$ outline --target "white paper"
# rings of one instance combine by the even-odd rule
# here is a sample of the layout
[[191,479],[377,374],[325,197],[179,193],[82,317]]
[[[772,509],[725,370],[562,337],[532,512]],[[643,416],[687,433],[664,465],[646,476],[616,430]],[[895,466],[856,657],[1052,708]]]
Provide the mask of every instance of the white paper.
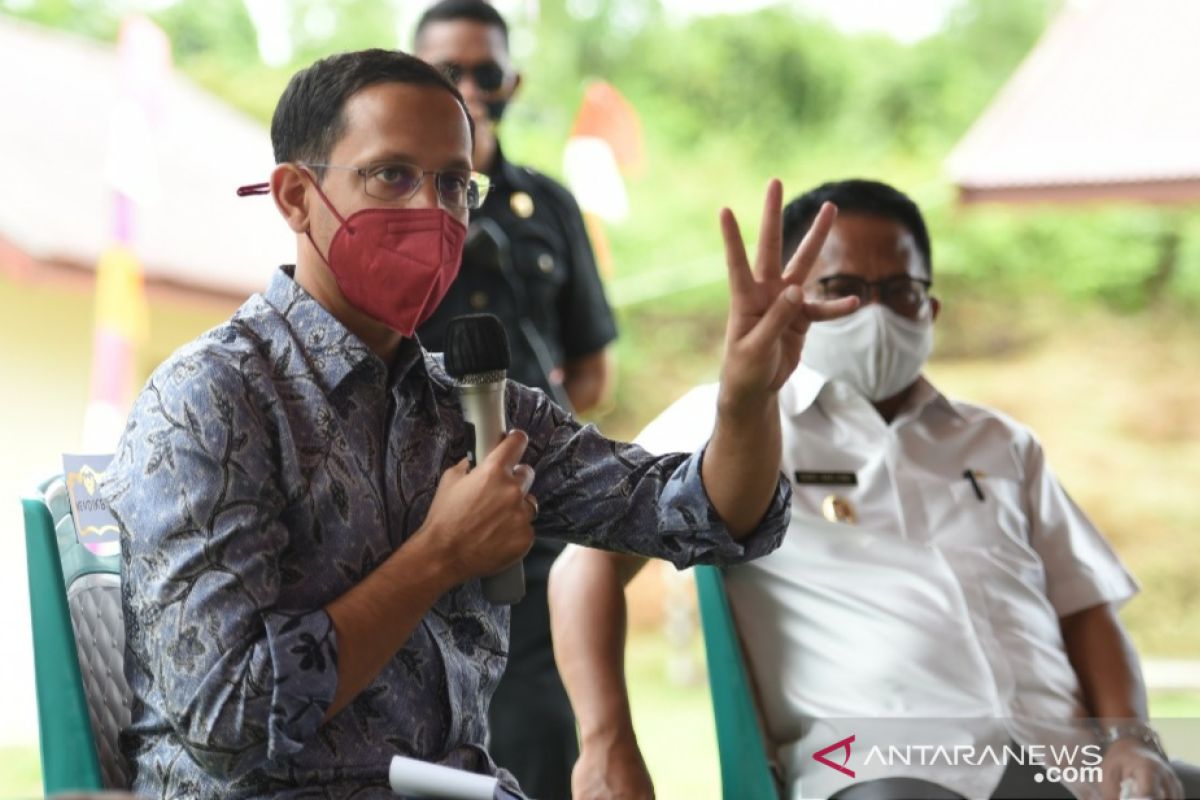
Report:
[[389,770],[389,782],[392,789],[397,794],[433,800],[492,800],[498,783],[497,778],[447,767],[401,756],[393,756]]

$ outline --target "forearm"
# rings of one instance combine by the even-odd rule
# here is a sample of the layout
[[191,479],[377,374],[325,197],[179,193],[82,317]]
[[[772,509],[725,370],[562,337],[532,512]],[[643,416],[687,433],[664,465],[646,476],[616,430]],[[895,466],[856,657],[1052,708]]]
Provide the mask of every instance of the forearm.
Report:
[[1148,719],[1146,692],[1136,652],[1110,605],[1102,604],[1062,618],[1061,625],[1067,654],[1079,680],[1090,716],[1103,719]]
[[575,412],[584,413],[598,406],[608,393],[610,386],[611,367],[609,351],[605,349],[596,353],[581,357],[567,360],[563,369],[563,386]]
[[714,508],[734,538],[743,539],[757,527],[768,507],[777,488],[781,455],[781,437],[778,405],[775,395],[769,395],[757,409],[736,413],[719,411],[714,432],[705,451],[702,469],[704,487]]
[[584,746],[634,736],[624,672],[624,652],[627,620],[624,586],[646,561],[637,557],[576,547],[571,547],[557,560],[551,572],[549,587],[552,637],[556,662],[578,721]]
[[338,643],[337,688],[325,719],[332,718],[370,684],[408,639],[437,599],[453,585],[454,581],[426,531],[419,531],[360,583],[332,602],[325,609],[334,624]]

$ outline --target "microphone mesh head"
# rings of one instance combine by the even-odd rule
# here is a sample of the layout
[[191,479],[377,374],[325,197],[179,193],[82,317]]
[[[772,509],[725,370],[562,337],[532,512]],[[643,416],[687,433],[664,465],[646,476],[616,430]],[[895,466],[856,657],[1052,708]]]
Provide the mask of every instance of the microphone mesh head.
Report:
[[449,322],[446,333],[445,350],[445,367],[450,376],[457,380],[471,374],[509,370],[510,355],[506,333],[500,320],[492,314],[475,314],[456,317]]

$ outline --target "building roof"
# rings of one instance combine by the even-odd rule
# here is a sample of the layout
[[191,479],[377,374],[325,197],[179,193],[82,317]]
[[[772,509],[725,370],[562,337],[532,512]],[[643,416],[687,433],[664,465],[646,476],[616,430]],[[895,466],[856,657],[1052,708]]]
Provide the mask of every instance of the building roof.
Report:
[[[106,171],[109,167],[109,132],[120,95],[116,47],[0,17],[0,107],[6,111],[0,130],[0,151],[5,154],[4,189],[0,196],[0,251],[25,254],[31,262],[93,269],[100,255],[113,241],[113,197]],[[274,164],[266,127],[205,92],[180,75],[172,73],[165,84],[159,125],[145,143],[158,167],[157,197],[136,206],[134,242],[148,281],[228,296],[244,295],[264,287],[275,266],[294,259],[295,241],[268,198],[237,198],[237,185],[266,180]]]
[[1191,0],[1069,0],[1020,67],[949,157],[946,167],[964,202],[1004,201],[1018,202],[1120,199],[1154,202],[1200,201],[1200,20],[1200,2]]

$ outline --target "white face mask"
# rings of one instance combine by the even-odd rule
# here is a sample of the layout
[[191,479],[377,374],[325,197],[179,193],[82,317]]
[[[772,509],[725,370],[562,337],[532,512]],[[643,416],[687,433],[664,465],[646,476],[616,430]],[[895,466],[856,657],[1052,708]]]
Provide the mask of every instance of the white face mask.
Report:
[[898,394],[916,380],[931,352],[933,343],[932,314],[928,303],[917,320],[907,319],[881,304],[867,304],[848,316],[835,320],[812,324],[807,332],[802,353],[802,361],[827,378],[845,382],[871,401],[880,401]]

